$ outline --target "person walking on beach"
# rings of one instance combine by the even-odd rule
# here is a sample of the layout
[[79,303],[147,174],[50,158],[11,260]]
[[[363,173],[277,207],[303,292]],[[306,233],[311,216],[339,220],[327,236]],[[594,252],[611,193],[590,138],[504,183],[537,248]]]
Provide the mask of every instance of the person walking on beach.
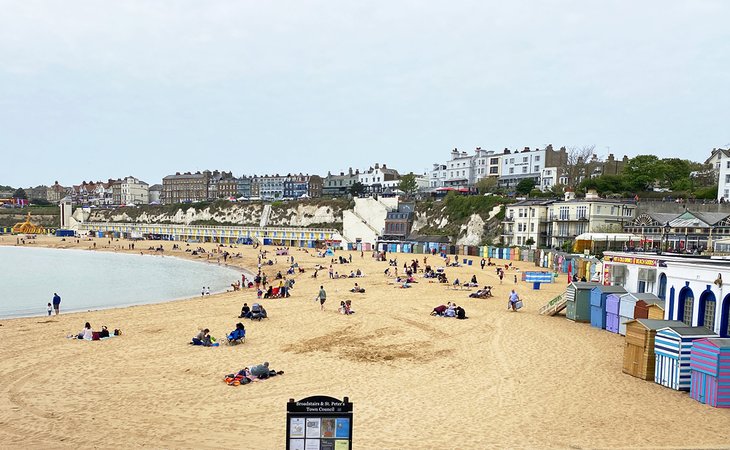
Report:
[[513,288],[509,297],[508,306],[508,310],[517,311],[516,303],[520,300],[518,295]]
[[498,277],[499,275],[500,284],[502,284],[503,283],[504,273],[501,269],[498,269]]
[[484,270],[484,269],[486,262],[484,258],[482,258],[480,262],[481,269]]
[[329,278],[332,279],[333,279],[333,268],[332,264],[330,264],[329,269]]
[[53,307],[55,311],[55,315],[57,315],[60,313],[60,309],[61,297],[56,293],[54,293],[54,296],[52,300]]
[[324,304],[326,300],[326,293],[323,287],[324,286],[320,286],[320,290],[317,299],[319,300],[322,312],[324,309]]
[[52,314],[52,309],[53,311],[52,304],[49,302],[47,306],[48,317],[49,316],[53,315]]

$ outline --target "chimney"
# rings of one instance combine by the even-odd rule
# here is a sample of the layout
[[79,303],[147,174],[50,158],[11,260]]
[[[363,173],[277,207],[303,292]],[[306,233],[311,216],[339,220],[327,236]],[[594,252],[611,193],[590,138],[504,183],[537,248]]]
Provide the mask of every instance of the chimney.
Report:
[[379,163],[375,163],[375,166],[374,167],[376,170],[380,168]]
[[523,151],[524,152],[528,152],[530,151],[530,147],[525,147]]
[[567,201],[574,200],[575,198],[575,194],[572,190],[568,189],[566,189],[566,190],[564,193],[564,200]]
[[588,189],[590,190],[587,190],[585,197],[586,200],[594,200],[599,198],[597,191],[593,189]]
[[383,164],[382,167],[382,169],[386,169],[387,168],[386,164]]

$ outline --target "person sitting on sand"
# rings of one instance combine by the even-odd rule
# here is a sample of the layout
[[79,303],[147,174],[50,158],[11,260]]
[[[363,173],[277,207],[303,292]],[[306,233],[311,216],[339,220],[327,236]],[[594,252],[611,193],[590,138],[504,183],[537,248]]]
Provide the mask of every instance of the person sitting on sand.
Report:
[[350,301],[349,299],[345,301],[345,314],[347,315],[354,314],[355,312],[352,308],[351,299]]
[[462,307],[458,306],[455,309],[456,317],[457,319],[461,319],[462,320],[467,318],[465,314],[465,310]]
[[455,307],[457,305],[449,303],[448,303],[446,311],[444,312],[444,316],[447,317],[454,317],[456,316]]
[[475,285],[477,285],[478,284],[476,275],[474,274],[472,277],[470,282]]
[[192,345],[200,345],[208,347],[213,346],[213,338],[209,335],[210,331],[208,328],[207,328],[201,330],[192,340]]
[[102,328],[99,334],[100,339],[101,338],[105,338],[110,336],[110,334],[107,327],[106,326],[102,326]]
[[447,306],[442,304],[434,308],[433,309],[431,313],[432,316],[443,316],[447,308]]
[[355,283],[354,287],[350,290],[351,292],[356,293],[364,293],[365,291],[365,289],[359,286],[358,283]]
[[250,318],[251,316],[251,309],[245,302],[241,310],[241,316],[240,314],[239,318]]
[[93,334],[90,323],[86,322],[83,330],[79,333],[78,332],[77,338],[80,339],[92,340]]
[[239,323],[236,324],[236,328],[227,336],[229,342],[233,342],[244,338],[245,336],[245,328],[243,324],[239,322]]
[[356,271],[355,276],[357,277],[361,277],[363,276],[362,271],[358,268]]

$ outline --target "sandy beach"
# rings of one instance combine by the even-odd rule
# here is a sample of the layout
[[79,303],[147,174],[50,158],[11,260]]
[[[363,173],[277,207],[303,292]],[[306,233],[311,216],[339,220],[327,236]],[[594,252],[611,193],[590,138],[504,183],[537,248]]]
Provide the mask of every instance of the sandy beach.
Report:
[[[315,264],[329,265],[329,260],[292,248],[290,253],[306,272],[297,276],[291,299],[262,299],[270,318],[260,322],[245,321],[248,336],[245,345],[208,348],[187,345],[199,328],[208,327],[219,340],[235,327],[242,304],[257,301],[253,289],[151,305],[0,321],[0,440],[2,447],[63,448],[284,448],[286,401],[314,395],[348,396],[354,405],[354,449],[615,448],[730,448],[730,410],[715,409],[692,400],[689,395],[621,374],[624,337],[557,317],[541,317],[537,310],[566,287],[565,277],[536,291],[522,281],[515,285],[510,270],[501,286],[493,268],[480,269],[476,257],[473,266],[446,269],[450,279],[467,280],[475,273],[480,283],[494,286],[492,299],[470,299],[467,291],[447,290],[445,286],[422,279],[410,289],[399,289],[383,272],[388,263],[375,261],[370,254],[342,251],[335,254],[354,257],[352,264],[333,266],[342,273],[360,268],[365,278],[329,280],[326,269],[311,279]],[[230,387],[221,380],[225,374],[265,361],[285,375],[243,386]],[[124,330],[122,336],[98,342],[71,340],[64,336],[80,330],[88,320],[96,330],[103,325]],[[429,316],[433,307],[451,301],[465,307],[468,321]],[[38,238],[35,246],[89,248],[91,241],[72,242],[50,237]],[[231,264],[255,271],[257,250],[239,245],[242,256]],[[526,305],[520,312],[508,312],[505,301],[511,288],[516,288]],[[136,250],[162,244],[167,255],[193,259],[188,252],[170,250],[173,242],[137,242]],[[277,264],[263,269],[270,277],[289,266],[268,247]],[[347,317],[336,312],[340,301],[350,299],[356,314]],[[325,312],[315,299],[321,283],[328,292]],[[400,265],[417,257],[422,265],[424,255],[392,254]],[[105,239],[96,239],[97,251],[114,251]],[[355,281],[367,290],[363,295],[349,292]],[[428,264],[442,267],[443,259],[429,255]],[[4,236],[0,245],[15,245],[15,236]],[[39,302],[49,302],[55,288],[48,285],[48,298]],[[535,267],[525,263],[515,263],[522,270]],[[111,244],[126,249],[127,240]],[[214,244],[199,244],[211,250]]]

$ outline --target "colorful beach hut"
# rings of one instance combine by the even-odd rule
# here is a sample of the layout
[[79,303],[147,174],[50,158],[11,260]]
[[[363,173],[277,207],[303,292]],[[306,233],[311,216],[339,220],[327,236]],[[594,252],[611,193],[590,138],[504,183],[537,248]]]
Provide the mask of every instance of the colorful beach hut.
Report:
[[598,286],[598,283],[578,282],[574,282],[569,284],[566,290],[566,317],[570,320],[577,322],[590,322],[591,318],[591,290]]
[[714,407],[730,408],[730,338],[708,338],[696,340],[693,345],[690,358],[691,379],[690,396],[696,400]]
[[697,339],[718,337],[705,327],[683,327],[668,327],[657,330],[655,338],[655,368],[654,379],[656,383],[677,390],[689,391],[691,382],[690,357],[693,344]]
[[622,297],[618,294],[612,293],[606,296],[606,308],[605,329],[610,332],[615,333],[619,333],[619,323],[620,325],[619,316],[620,299]]
[[647,311],[648,311],[647,315],[649,319],[661,320],[665,318],[665,301],[660,299],[655,303],[647,305]]
[[610,286],[598,285],[591,290],[591,296],[590,300],[591,304],[591,326],[602,329],[606,328],[606,301],[609,294],[620,295],[628,292],[621,286]]
[[619,310],[619,332],[622,336],[626,334],[626,330],[625,325],[628,321],[639,318],[647,318],[648,313],[646,314],[641,313],[643,317],[637,317],[635,316],[637,302],[641,301],[645,303],[640,304],[640,311],[645,311],[648,303],[659,299],[655,295],[647,293],[626,293],[621,296]]
[[635,319],[626,323],[626,334],[623,363],[623,372],[635,377],[645,380],[653,381],[655,374],[655,336],[658,329],[669,327],[683,326],[683,322],[645,319]]

